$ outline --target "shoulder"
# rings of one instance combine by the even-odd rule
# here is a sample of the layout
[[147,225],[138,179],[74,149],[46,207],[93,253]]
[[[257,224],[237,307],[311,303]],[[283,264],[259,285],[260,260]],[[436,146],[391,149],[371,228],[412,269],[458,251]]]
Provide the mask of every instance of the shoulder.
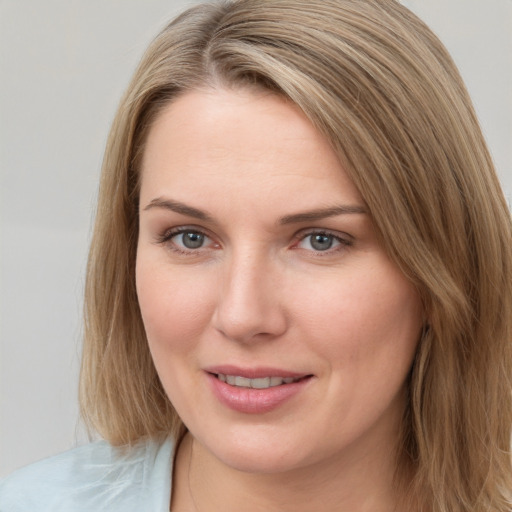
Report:
[[169,439],[163,440],[145,440],[131,447],[115,447],[104,441],[89,444],[41,461],[16,471],[0,482],[0,512],[7,512],[76,512],[105,511],[114,512],[120,509],[124,512],[149,510],[154,511],[168,511],[170,500],[173,454],[173,442]]

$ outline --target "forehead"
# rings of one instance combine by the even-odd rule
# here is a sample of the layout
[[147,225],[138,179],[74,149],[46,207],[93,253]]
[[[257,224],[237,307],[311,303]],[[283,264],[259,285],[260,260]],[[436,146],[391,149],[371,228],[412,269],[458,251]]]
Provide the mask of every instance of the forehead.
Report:
[[356,188],[346,174],[329,142],[294,104],[275,94],[261,91],[220,89],[187,92],[165,108],[155,121],[148,136],[142,163],[142,177],[141,200],[146,196],[164,193],[181,194],[209,199],[214,192],[227,196],[251,196],[269,199],[288,190],[288,195],[299,194],[304,198],[308,196],[324,198],[325,202],[339,202],[339,192],[353,199],[361,200]]

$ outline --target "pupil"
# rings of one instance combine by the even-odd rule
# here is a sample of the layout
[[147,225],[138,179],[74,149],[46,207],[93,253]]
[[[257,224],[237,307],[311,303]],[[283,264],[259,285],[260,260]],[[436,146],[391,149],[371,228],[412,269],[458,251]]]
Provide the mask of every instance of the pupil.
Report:
[[320,251],[329,249],[332,245],[333,241],[332,236],[328,235],[325,235],[319,234],[317,235],[313,235],[311,240],[311,244],[314,249]]
[[183,234],[183,244],[186,248],[193,249],[201,247],[204,241],[204,237],[201,233],[188,232]]

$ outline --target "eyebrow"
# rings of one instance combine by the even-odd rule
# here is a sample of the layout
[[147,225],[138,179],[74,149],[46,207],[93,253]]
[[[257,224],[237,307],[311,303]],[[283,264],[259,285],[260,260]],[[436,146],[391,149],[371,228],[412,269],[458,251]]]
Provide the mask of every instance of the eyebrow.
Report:
[[[279,219],[278,224],[283,225],[321,220],[322,219],[347,214],[368,214],[367,210],[363,206],[355,205],[339,205],[341,206],[328,207],[287,215]],[[159,197],[152,200],[144,209],[144,211],[150,210],[154,208],[162,208],[168,210],[204,221],[213,222],[213,217],[207,212],[178,201]]]
[[296,223],[315,221],[330,217],[347,214],[368,214],[367,210],[363,206],[355,205],[341,205],[339,206],[322,208],[285,216],[280,219],[279,223],[282,225]]
[[207,213],[201,210],[196,208],[174,200],[161,198],[160,197],[152,200],[143,210],[146,211],[155,208],[161,208],[165,209],[181,214],[201,220],[212,222],[213,221],[213,217]]

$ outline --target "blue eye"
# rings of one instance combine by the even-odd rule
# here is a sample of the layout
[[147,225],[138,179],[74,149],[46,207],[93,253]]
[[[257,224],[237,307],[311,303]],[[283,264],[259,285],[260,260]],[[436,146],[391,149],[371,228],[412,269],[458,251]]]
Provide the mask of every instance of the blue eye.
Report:
[[325,252],[342,245],[350,245],[350,243],[334,235],[323,232],[315,232],[307,235],[301,239],[298,245],[299,248],[318,252]]
[[335,241],[332,235],[319,234],[309,235],[310,240],[310,244],[312,248],[318,251],[322,251],[330,249]]
[[178,226],[173,228],[168,229],[157,236],[155,242],[163,246],[177,255],[187,257],[206,257],[209,251],[219,249],[220,245],[214,239],[209,236],[200,228],[193,226]]
[[192,230],[184,230],[177,233],[171,235],[169,238],[174,244],[181,248],[189,250],[200,249],[210,240],[207,236],[200,232]]
[[176,244],[188,249],[197,249],[203,246],[205,242],[206,237],[202,234],[194,231],[185,231],[174,236],[173,238]]

